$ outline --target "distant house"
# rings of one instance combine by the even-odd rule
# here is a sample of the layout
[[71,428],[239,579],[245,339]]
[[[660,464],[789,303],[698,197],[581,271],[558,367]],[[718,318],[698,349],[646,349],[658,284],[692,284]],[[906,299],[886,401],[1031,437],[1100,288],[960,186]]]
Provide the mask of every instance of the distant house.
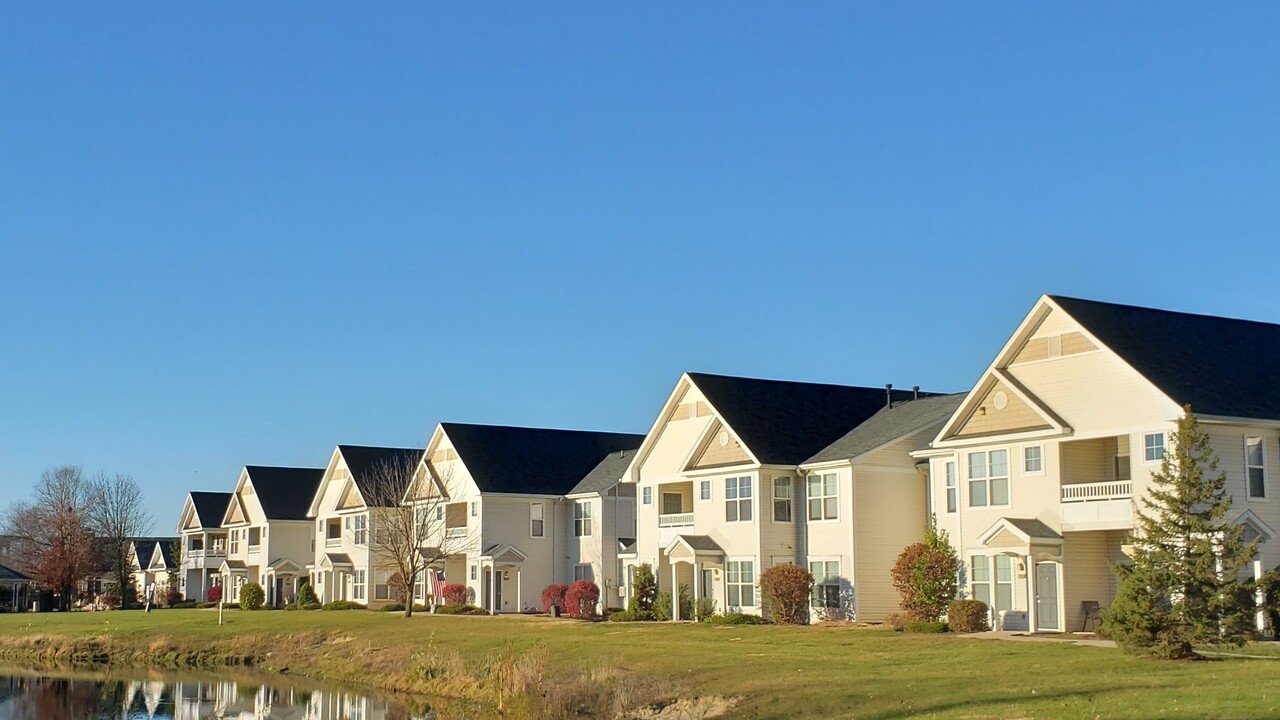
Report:
[[180,588],[185,600],[205,601],[211,588],[220,583],[219,569],[226,557],[227,533],[220,525],[234,495],[229,492],[210,492],[194,491],[187,494],[178,524],[182,544]]
[[1126,561],[1138,505],[1149,492],[1151,474],[1159,469],[1184,404],[1189,404],[1209,437],[1226,476],[1235,521],[1245,526],[1246,538],[1261,540],[1259,557],[1269,569],[1280,563],[1280,503],[1271,487],[1280,459],[1280,325],[1158,310],[1054,296],[1041,296],[929,446],[915,455],[929,464],[931,507],[941,527],[949,532],[966,565],[964,584],[967,594],[988,603],[998,627],[1047,631],[1081,630],[1115,599],[1116,581],[1110,565]]
[[[131,539],[128,554],[135,595],[139,602],[145,602],[148,592],[163,592],[168,586],[167,572],[170,561],[164,557],[167,553],[171,558],[172,548],[180,539],[172,537],[144,537]],[[161,557],[157,561],[157,552]]]
[[0,563],[0,612],[19,612],[28,609],[30,605],[32,579],[23,573]]
[[324,469],[262,466],[244,466],[220,524],[227,534],[227,554],[219,568],[226,601],[239,602],[239,589],[246,583],[256,583],[263,587],[267,605],[280,606],[294,596],[309,577],[306,568],[312,556],[314,535],[307,511],[324,473]]

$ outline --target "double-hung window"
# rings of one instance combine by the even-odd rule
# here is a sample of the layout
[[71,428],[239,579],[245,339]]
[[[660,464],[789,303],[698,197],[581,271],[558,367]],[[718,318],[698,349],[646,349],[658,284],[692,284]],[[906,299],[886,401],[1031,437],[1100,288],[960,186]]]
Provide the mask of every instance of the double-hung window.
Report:
[[1247,487],[1247,495],[1249,499],[1264,499],[1266,495],[1265,448],[1262,437],[1245,437],[1245,456]]
[[366,545],[368,541],[368,518],[364,515],[357,515],[352,520],[352,531],[354,544],[359,545]]
[[996,555],[995,559],[995,610],[998,619],[1000,611],[1013,610],[1013,590],[1014,584],[1013,557],[1006,555]]
[[998,506],[1009,504],[1008,450],[993,450],[972,453],[968,454],[969,470],[969,503],[971,507]]
[[574,533],[576,537],[582,537],[591,536],[593,532],[592,521],[592,506],[590,501],[578,501],[574,503]]
[[390,571],[384,570],[380,570],[375,573],[376,578],[374,595],[374,600],[391,600]]
[[730,607],[753,607],[755,603],[755,588],[754,561],[746,560],[744,561],[726,561],[726,578],[727,602]]
[[1043,472],[1043,447],[1038,445],[1023,448],[1023,472],[1029,474],[1039,474]]
[[956,471],[956,463],[952,461],[945,463],[945,477],[946,513],[953,513],[957,512],[958,506],[958,489]]
[[545,504],[541,503],[531,503],[530,508],[530,533],[531,537],[538,538],[544,537]]
[[645,505],[652,505],[653,497],[653,490],[652,486],[647,486],[642,488],[642,503]]
[[699,502],[709,502],[712,498],[712,481],[708,479],[699,481]]
[[1159,462],[1163,459],[1165,452],[1165,435],[1162,431],[1157,433],[1147,433],[1143,435],[1144,461],[1150,463]]
[[774,477],[773,482],[773,521],[778,522],[792,522],[793,486],[792,477]]
[[353,599],[361,601],[365,600],[366,594],[366,570],[356,570],[353,574],[353,584],[352,595]]
[[752,510],[752,477],[732,477],[725,480],[726,518],[727,522],[751,521],[753,517]]
[[594,581],[594,576],[593,569],[591,564],[576,564],[574,568],[574,577],[575,581]]
[[832,609],[840,607],[840,561],[815,561],[809,563],[809,569],[814,581],[811,602],[811,607]]
[[976,555],[971,557],[970,582],[971,591],[973,599],[981,601],[989,607],[991,606],[991,593],[989,560],[987,556]]
[[838,487],[837,476],[834,472],[824,474],[812,474],[808,476],[807,490],[808,519],[812,521],[831,520],[838,518]]
[[234,529],[229,532],[230,546],[230,553],[235,554],[239,552],[240,546],[240,532],[238,529]]

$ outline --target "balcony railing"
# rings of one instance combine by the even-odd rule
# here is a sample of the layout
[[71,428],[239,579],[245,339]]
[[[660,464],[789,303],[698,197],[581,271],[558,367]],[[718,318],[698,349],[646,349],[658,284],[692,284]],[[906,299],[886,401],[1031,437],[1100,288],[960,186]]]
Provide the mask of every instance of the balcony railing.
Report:
[[343,541],[342,537],[326,537],[325,542],[326,548],[341,547]]
[[665,528],[689,526],[694,524],[694,513],[685,513],[659,514],[659,528]]
[[448,527],[445,532],[445,537],[450,539],[461,538],[467,535],[467,527]]
[[1117,481],[1061,485],[1061,499],[1062,503],[1092,502],[1129,499],[1133,497],[1132,481]]

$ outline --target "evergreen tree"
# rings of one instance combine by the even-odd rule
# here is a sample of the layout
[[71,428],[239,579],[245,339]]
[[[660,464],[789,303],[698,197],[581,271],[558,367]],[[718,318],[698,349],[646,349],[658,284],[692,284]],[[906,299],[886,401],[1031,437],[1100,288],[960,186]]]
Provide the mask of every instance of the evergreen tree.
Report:
[[1150,489],[1138,514],[1132,562],[1114,566],[1120,581],[1116,599],[1105,615],[1103,628],[1125,651],[1168,658],[1191,658],[1195,644],[1242,644],[1249,633],[1253,612],[1249,581],[1241,576],[1256,552],[1256,543],[1243,543],[1243,527],[1230,521],[1231,499],[1225,488],[1225,473],[1218,470],[1218,462],[1207,438],[1187,405],[1157,473],[1152,473]]
[[647,562],[637,567],[633,582],[632,595],[628,603],[628,612],[636,614],[653,612],[657,596],[657,581],[651,567]]

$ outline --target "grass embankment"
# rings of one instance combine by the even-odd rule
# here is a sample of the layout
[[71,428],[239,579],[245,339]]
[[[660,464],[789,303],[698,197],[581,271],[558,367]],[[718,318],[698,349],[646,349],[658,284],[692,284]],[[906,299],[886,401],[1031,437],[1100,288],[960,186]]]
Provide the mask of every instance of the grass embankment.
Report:
[[1280,714],[1280,664],[1266,660],[1235,659],[1209,662],[1164,662],[1128,657],[1115,650],[1054,643],[1019,643],[932,636],[915,636],[851,628],[594,623],[538,618],[417,616],[408,620],[393,614],[360,612],[227,612],[227,624],[220,628],[212,611],[165,610],[147,614],[132,612],[0,616],[0,658],[28,662],[109,662],[116,665],[168,666],[245,664],[395,691],[438,693],[443,679],[457,681],[465,674],[449,666],[484,659],[503,673],[543,677],[548,686],[567,680],[605,684],[632,682],[630,693],[665,697],[739,697],[732,716],[767,718],[822,717],[1017,717],[1038,718],[1265,717]]

